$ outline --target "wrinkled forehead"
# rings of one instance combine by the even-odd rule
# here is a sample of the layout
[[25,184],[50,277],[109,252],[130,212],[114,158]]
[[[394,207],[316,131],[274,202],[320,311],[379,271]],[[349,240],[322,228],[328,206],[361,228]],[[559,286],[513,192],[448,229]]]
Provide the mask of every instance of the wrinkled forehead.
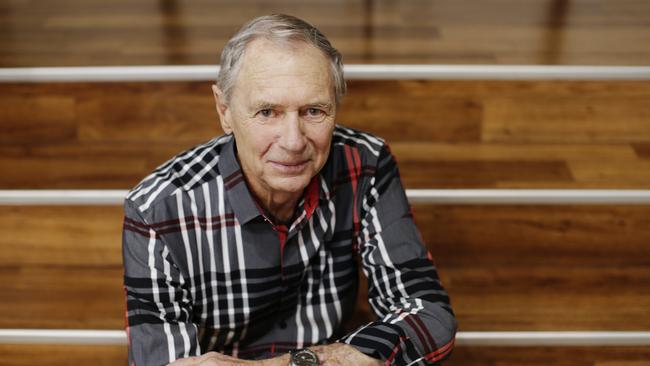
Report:
[[331,67],[329,61],[323,52],[312,45],[301,41],[286,41],[278,42],[265,39],[258,39],[251,42],[246,49],[234,87],[235,91],[255,93],[267,88],[280,88],[284,85],[290,85],[294,87],[303,87],[313,92],[320,90],[324,94],[334,97],[334,87]]

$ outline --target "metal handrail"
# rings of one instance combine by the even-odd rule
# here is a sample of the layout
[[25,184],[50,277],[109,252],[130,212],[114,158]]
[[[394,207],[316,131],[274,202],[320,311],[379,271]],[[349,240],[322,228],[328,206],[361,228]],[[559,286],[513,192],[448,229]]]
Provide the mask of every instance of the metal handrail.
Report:
[[[650,190],[608,190],[570,189],[566,190],[556,189],[545,190],[541,189],[407,189],[406,193],[410,203],[429,204],[515,204],[519,205],[530,204],[538,205],[543,204],[550,205],[573,204],[638,204],[643,205],[650,204]],[[124,190],[0,190],[0,205],[121,205],[128,191]]]
[[[581,65],[445,65],[423,64],[351,64],[343,66],[346,79],[383,80],[552,80],[650,80],[650,66],[603,66]],[[0,82],[104,82],[127,81],[215,81],[220,66],[212,65],[146,65],[144,66],[95,66],[0,68]]]
[[[480,332],[457,332],[456,337],[456,344],[464,346],[650,346],[650,331],[512,331],[500,331],[496,332],[482,331]],[[67,344],[90,345],[127,345],[127,333],[122,330],[81,330],[59,329],[0,329],[0,344]]]

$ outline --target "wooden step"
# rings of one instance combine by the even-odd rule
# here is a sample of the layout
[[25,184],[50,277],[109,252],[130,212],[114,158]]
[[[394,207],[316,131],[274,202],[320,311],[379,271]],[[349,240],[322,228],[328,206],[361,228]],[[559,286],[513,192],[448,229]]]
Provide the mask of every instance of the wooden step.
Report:
[[220,1],[218,5],[208,0],[184,2],[144,0],[135,5],[125,1],[99,2],[82,2],[78,0],[56,0],[56,6],[49,6],[44,2],[8,2],[1,7],[0,67],[65,65],[69,66],[90,65],[212,64],[217,62],[219,53],[228,38],[247,21],[259,15],[274,13],[288,13],[304,18],[320,28],[340,50],[348,63],[518,64],[645,65],[650,57],[650,46],[646,39],[650,7],[646,1],[620,0],[613,3],[605,0],[551,1],[484,0],[478,10],[474,2],[447,0],[432,2],[402,2],[327,0],[311,1],[307,4],[286,0],[277,1],[251,0],[243,4],[237,0]]
[[[650,181],[650,82],[614,82],[398,81],[353,81],[338,117],[340,123],[372,132],[387,139],[398,161],[407,188],[454,188],[469,187],[494,188],[649,188]],[[180,151],[221,134],[209,84],[196,82],[150,83],[0,84],[0,124],[4,127],[0,139],[0,168],[11,173],[0,176],[0,189],[37,188],[130,188],[153,169]]]
[[[444,285],[449,290],[462,330],[642,330],[650,328],[650,248],[646,245],[650,240],[649,207],[645,206],[419,206],[415,208],[417,222],[438,266]],[[124,326],[124,298],[122,284],[120,237],[122,214],[120,207],[64,207],[6,207],[0,207],[0,230],[7,234],[0,239],[0,292],[13,294],[11,300],[0,302],[0,312],[9,315],[0,319],[0,328],[53,328],[118,329]],[[362,322],[371,318],[363,290],[360,294],[361,304],[355,321]]]
[[[650,265],[650,223],[650,208],[646,205],[632,206],[419,206],[414,206],[415,218],[425,241],[441,265],[458,266],[470,266],[477,263],[500,266],[546,264],[558,266],[575,265],[596,267],[602,265]],[[122,207],[116,206],[0,206],[0,230],[4,233],[0,239],[0,266],[22,265],[65,266],[116,266],[121,264]]]
[[[579,268],[537,265],[504,267],[477,265],[473,268],[438,265],[442,280],[450,295],[461,329],[469,331],[500,331],[515,330],[526,331],[549,330],[646,330],[650,328],[650,269],[646,266]],[[0,310],[7,315],[0,320],[0,328],[118,329],[124,328],[125,305],[121,268],[58,267],[50,268],[23,266],[19,268],[3,268],[0,272],[3,293],[12,293],[12,297],[0,303]],[[367,322],[373,318],[362,289],[358,309],[350,327]]]

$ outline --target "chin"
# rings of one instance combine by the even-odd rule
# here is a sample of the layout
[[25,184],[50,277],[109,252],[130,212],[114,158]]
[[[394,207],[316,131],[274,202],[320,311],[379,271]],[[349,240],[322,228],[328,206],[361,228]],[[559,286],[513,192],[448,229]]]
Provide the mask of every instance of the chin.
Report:
[[293,177],[287,177],[277,178],[272,182],[271,186],[274,190],[286,192],[291,193],[300,193],[307,187],[311,180],[311,177],[303,176],[295,176]]

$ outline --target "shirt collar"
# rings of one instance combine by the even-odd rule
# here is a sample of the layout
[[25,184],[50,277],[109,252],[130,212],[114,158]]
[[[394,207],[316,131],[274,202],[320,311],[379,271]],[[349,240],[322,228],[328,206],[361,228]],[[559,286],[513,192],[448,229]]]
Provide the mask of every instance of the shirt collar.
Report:
[[223,179],[224,191],[236,217],[240,224],[244,224],[260,215],[259,211],[244,179],[243,173],[236,156],[236,145],[234,135],[230,139],[225,145],[222,150],[218,165],[219,170]]

